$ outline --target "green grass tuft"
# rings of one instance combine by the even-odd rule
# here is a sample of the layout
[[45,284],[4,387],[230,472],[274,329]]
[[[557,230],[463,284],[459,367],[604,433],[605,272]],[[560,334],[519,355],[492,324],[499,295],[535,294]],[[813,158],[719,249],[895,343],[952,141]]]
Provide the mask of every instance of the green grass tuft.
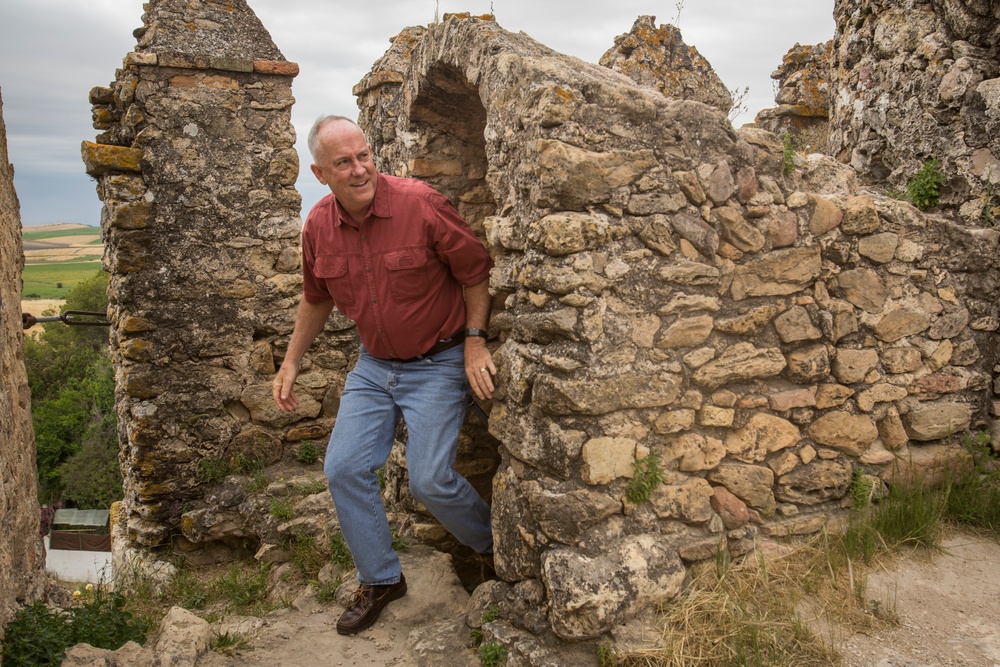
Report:
[[658,484],[662,481],[663,471],[659,454],[652,452],[647,456],[633,462],[634,469],[633,475],[628,484],[625,495],[628,501],[634,504],[639,504],[649,499]]

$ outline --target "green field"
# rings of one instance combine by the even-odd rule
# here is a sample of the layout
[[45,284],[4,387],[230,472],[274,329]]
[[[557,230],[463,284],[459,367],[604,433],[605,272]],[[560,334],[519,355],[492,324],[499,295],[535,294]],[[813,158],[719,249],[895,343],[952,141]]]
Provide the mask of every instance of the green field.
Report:
[[38,231],[26,231],[22,230],[22,241],[36,241],[54,238],[72,236],[95,236],[94,240],[87,244],[101,244],[101,228],[88,226],[69,229]]
[[23,280],[22,299],[51,299],[60,300],[81,281],[90,278],[100,271],[103,246],[100,226],[79,226],[65,229],[42,229],[22,228],[21,238],[24,245],[25,264],[22,276]]
[[23,287],[21,295],[22,299],[63,299],[66,293],[82,281],[92,277],[101,270],[100,256],[96,256],[96,261],[51,262],[25,265],[23,273]]

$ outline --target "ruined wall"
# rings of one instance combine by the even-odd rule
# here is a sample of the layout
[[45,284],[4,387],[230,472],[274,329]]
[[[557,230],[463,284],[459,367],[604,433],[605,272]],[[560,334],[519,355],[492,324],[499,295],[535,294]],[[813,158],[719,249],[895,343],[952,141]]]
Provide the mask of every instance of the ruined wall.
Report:
[[929,159],[936,159],[947,178],[941,202],[956,209],[967,224],[991,224],[1000,176],[1000,4],[987,1],[914,0],[904,3],[887,0],[836,0],[834,12],[837,30],[833,48],[830,152],[843,162],[851,165],[867,183],[879,183],[898,191]]
[[[671,99],[601,68],[553,52],[523,35],[509,34],[487,18],[452,16],[439,25],[404,31],[354,91],[382,170],[425,177],[462,205],[476,203],[496,266],[490,281],[499,306],[490,327],[500,332],[498,393],[490,408],[490,432],[504,445],[493,498],[498,570],[505,582],[480,587],[476,596],[498,604],[506,622],[489,626],[515,654],[535,649],[529,633],[572,639],[593,638],[680,591],[687,564],[714,557],[720,548],[737,557],[753,549],[755,537],[799,535],[819,531],[843,506],[855,473],[892,478],[895,460],[925,466],[954,450],[962,430],[990,428],[995,356],[997,232],[965,230],[901,202],[863,193],[852,170],[820,156],[809,157],[800,171],[783,175],[781,140],[755,127],[735,132],[722,113],[701,103]],[[633,504],[625,496],[638,461],[658,458],[664,476],[647,500]]]
[[44,550],[39,530],[40,514],[37,496],[37,474],[34,451],[34,439],[30,411],[30,397],[23,357],[24,345],[20,307],[21,275],[24,263],[18,201],[13,185],[13,169],[8,160],[6,132],[0,99],[0,335],[3,339],[0,343],[0,641],[3,637],[3,626],[12,618],[17,606],[42,597],[44,585]]
[[777,81],[778,89],[775,99],[777,107],[760,111],[754,121],[756,125],[779,136],[791,135],[796,150],[806,153],[826,153],[828,149],[830,94],[829,82],[832,41],[818,45],[795,45],[783,56],[782,63],[772,74],[771,78]]
[[728,113],[734,104],[731,94],[714,70],[695,48],[684,43],[679,29],[671,24],[655,26],[655,16],[638,16],[630,32],[616,37],[614,46],[601,57],[599,64],[626,75],[641,85],[656,88],[668,97],[702,102]]
[[[606,68],[563,56],[484,17],[452,16],[429,28],[406,29],[356,88],[364,128],[384,172],[425,178],[453,200],[497,260],[491,279],[499,377],[488,429],[464,433],[459,468],[492,488],[499,582],[479,588],[478,597],[497,604],[505,620],[492,630],[509,647],[535,646],[533,636],[592,639],[678,593],[691,562],[751,552],[757,538],[807,534],[821,529],[844,505],[855,474],[893,479],[898,464],[925,466],[953,454],[962,430],[991,428],[996,354],[997,232],[965,229],[899,202],[862,191],[853,169],[816,155],[785,176],[780,139],[756,127],[734,131],[721,111],[701,102],[672,98]],[[281,414],[271,400],[270,378],[287,342],[299,293],[297,165],[289,122],[291,64],[285,63],[244,3],[160,1],[149,4],[138,44],[110,88],[94,89],[95,124],[105,132],[83,152],[103,200],[126,489],[127,536],[132,545],[157,545],[175,530],[182,549],[208,543],[261,545],[257,558],[282,561],[283,537],[332,530],[335,522],[325,490],[295,501],[296,518],[279,526],[241,478],[211,481],[211,463],[287,463],[295,441],[327,436],[342,383],[357,344],[349,322],[336,316],[305,362],[297,414]],[[397,446],[387,475],[387,494],[407,508],[403,452]],[[625,497],[637,468],[660,467],[664,478],[634,503]],[[424,540],[441,538],[433,523],[416,517],[407,528]],[[272,481],[266,493],[292,494],[296,479]]]
[[[105,266],[111,273],[109,296],[125,491],[122,526],[131,546],[159,545],[184,522],[189,530],[173,542],[182,547],[218,539],[253,535],[252,517],[225,514],[242,496],[205,497],[210,482],[249,463],[271,465],[293,456],[292,443],[329,432],[347,358],[329,343],[339,337],[353,339],[350,322],[334,317],[300,378],[301,405],[295,414],[281,414],[271,400],[271,379],[292,328],[300,290],[300,197],[294,188],[299,166],[290,119],[295,63],[287,63],[245,1],[155,0],[147,4],[135,51],[127,55],[112,85],[91,91],[97,140],[83,143],[83,156],[89,174],[97,178],[106,248]],[[237,525],[223,531],[226,516]]]

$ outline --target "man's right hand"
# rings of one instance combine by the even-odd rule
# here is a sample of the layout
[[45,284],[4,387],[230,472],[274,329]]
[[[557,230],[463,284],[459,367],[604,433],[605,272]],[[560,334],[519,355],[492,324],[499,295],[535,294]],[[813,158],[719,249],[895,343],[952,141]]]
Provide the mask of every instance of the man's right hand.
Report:
[[294,392],[294,385],[298,372],[297,365],[290,365],[282,364],[274,378],[272,386],[274,399],[279,408],[284,411],[294,411],[298,406],[298,400]]
[[334,302],[330,300],[312,303],[302,298],[296,317],[296,323],[283,361],[272,383],[272,393],[275,402],[282,411],[294,411],[298,406],[298,400],[294,392],[294,383],[299,373],[300,361],[313,340],[323,329],[326,321],[334,307]]

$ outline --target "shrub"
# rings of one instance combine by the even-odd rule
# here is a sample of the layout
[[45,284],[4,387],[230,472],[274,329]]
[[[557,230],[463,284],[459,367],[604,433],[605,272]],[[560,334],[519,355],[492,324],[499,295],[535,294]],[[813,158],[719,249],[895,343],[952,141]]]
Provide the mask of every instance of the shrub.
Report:
[[272,498],[269,505],[269,511],[272,516],[281,521],[288,521],[294,517],[294,512],[292,500],[288,498]]
[[74,599],[82,600],[81,605],[67,610],[51,609],[42,602],[36,602],[21,609],[5,628],[2,663],[10,667],[25,667],[58,664],[62,662],[66,649],[78,643],[86,643],[97,648],[116,650],[129,641],[144,643],[148,625],[143,621],[135,619],[126,608],[126,599],[121,593],[108,591],[104,585],[88,585],[86,590],[74,592]]
[[213,592],[218,599],[225,601],[230,610],[252,612],[261,610],[267,595],[270,570],[268,563],[261,563],[258,568],[249,567],[243,564],[235,564],[213,584]]
[[970,454],[972,465],[950,474],[945,512],[947,517],[955,522],[1000,536],[1000,462],[992,451],[990,444],[991,438],[989,433],[982,432],[975,434],[966,434],[963,440],[963,446]]
[[480,644],[478,649],[480,664],[484,667],[497,667],[506,664],[506,649],[501,645],[494,642]]
[[353,558],[341,532],[337,532],[330,538],[330,551],[331,553],[330,560],[334,563],[344,568],[353,567]]
[[924,211],[939,204],[941,186],[944,184],[944,175],[940,170],[936,159],[931,159],[909,180],[906,186],[906,196],[919,210]]
[[266,466],[263,460],[259,457],[245,455],[238,453],[232,458],[232,468],[234,473],[244,475],[252,475],[264,470]]
[[208,483],[224,479],[229,472],[229,466],[223,459],[215,457],[207,457],[199,460],[197,473],[199,478],[203,482]]

